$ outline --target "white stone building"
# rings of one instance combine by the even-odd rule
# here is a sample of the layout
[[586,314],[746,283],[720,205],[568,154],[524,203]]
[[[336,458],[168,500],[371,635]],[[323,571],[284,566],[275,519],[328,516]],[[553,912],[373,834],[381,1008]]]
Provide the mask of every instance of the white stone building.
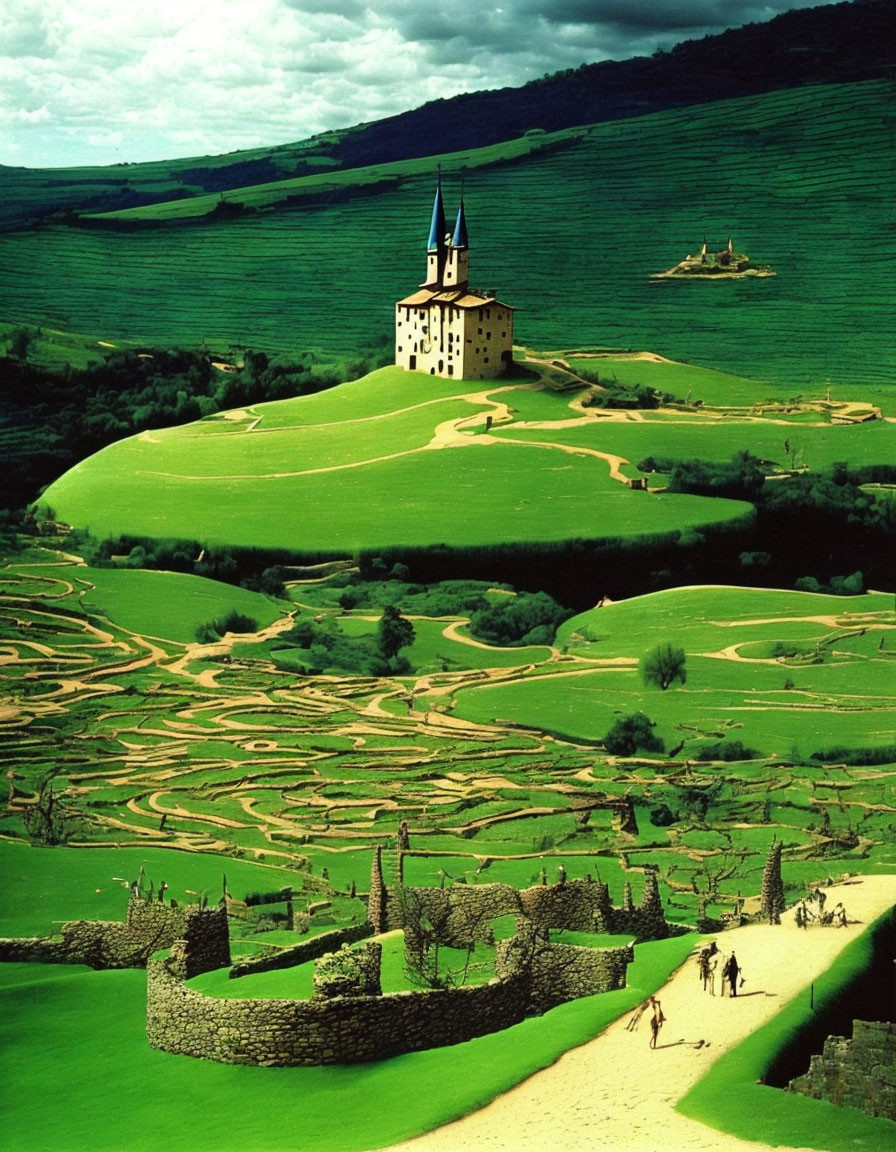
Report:
[[512,363],[513,331],[513,309],[489,294],[471,289],[468,283],[469,245],[463,198],[460,204],[453,234],[447,231],[440,179],[435,196],[427,253],[427,279],[417,292],[396,303],[396,364],[401,367],[443,377],[490,379],[506,374]]

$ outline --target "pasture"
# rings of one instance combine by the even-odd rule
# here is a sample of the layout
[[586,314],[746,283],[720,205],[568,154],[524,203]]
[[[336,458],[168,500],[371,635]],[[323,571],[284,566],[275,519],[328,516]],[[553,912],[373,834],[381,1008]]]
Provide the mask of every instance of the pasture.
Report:
[[[47,490],[44,499],[58,519],[89,529],[96,537],[126,533],[155,537],[199,538],[203,543],[283,547],[296,551],[350,555],[361,549],[440,544],[466,546],[638,536],[736,521],[751,512],[745,503],[685,495],[652,496],[630,491],[611,451],[579,446],[574,429],[567,428],[568,398],[543,396],[543,412],[554,403],[558,424],[513,439],[503,430],[515,419],[504,403],[505,384],[439,382],[426,400],[427,376],[390,367],[329,393],[265,404],[177,428],[147,432],[109,446],[67,472]],[[487,414],[497,421],[488,435],[484,431]]]
[[[560,333],[586,347],[629,350],[647,347],[674,359],[733,371],[794,392],[826,385],[880,385],[891,379],[895,360],[883,334],[892,308],[892,239],[879,225],[889,209],[890,93],[887,81],[793,89],[568,130],[565,145],[506,157],[497,146],[490,161],[470,171],[466,187],[475,283],[493,285],[518,309],[517,338],[532,346],[551,346]],[[89,333],[109,342],[132,340],[225,350],[248,346],[275,354],[313,347],[345,353],[392,329],[392,305],[420,280],[435,166],[442,161],[449,195],[454,175],[471,156],[432,157],[404,173],[388,166],[370,194],[334,203],[302,202],[301,190],[324,180],[362,181],[365,174],[311,175],[277,194],[297,197],[293,202],[214,222],[143,226],[118,219],[79,229],[57,224],[5,234],[0,269],[0,316],[12,323]],[[728,235],[756,261],[771,263],[778,275],[766,280],[711,282],[654,281],[649,278],[696,249],[704,238],[722,245]],[[195,200],[133,211],[154,216],[192,211]],[[269,197],[263,188],[245,197]]]

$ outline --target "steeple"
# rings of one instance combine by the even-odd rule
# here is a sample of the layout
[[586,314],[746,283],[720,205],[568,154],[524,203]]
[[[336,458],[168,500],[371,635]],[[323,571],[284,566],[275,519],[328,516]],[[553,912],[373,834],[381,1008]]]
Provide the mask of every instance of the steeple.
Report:
[[453,248],[468,248],[469,244],[463,196],[461,197],[452,242]]
[[427,247],[427,273],[426,286],[441,284],[444,270],[448,237],[441,183],[441,171],[439,171]]
[[458,288],[463,288],[467,286],[469,271],[469,244],[463,197],[461,197],[453,235],[447,253],[443,282],[445,287]]

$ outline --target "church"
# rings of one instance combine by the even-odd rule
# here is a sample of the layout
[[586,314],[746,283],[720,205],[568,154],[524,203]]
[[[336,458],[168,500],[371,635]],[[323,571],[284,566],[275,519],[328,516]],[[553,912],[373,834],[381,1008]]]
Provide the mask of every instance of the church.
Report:
[[447,228],[440,176],[437,185],[427,248],[427,277],[420,290],[396,303],[396,365],[442,377],[469,379],[492,379],[506,374],[512,364],[513,332],[513,309],[491,295],[469,288],[469,243],[463,196],[460,202],[453,234]]

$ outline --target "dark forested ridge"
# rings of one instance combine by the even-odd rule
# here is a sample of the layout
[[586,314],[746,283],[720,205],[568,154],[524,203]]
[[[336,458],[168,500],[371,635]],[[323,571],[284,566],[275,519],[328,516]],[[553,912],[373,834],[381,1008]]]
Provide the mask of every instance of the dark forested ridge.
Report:
[[678,44],[670,51],[633,59],[588,64],[544,77],[520,87],[465,94],[446,100],[435,100],[414,110],[355,129],[344,136],[332,151],[343,166],[349,167],[497,143],[535,129],[553,130],[809,84],[845,82],[884,77],[896,67],[896,8],[891,0],[855,0],[847,3],[786,12],[769,21]]

